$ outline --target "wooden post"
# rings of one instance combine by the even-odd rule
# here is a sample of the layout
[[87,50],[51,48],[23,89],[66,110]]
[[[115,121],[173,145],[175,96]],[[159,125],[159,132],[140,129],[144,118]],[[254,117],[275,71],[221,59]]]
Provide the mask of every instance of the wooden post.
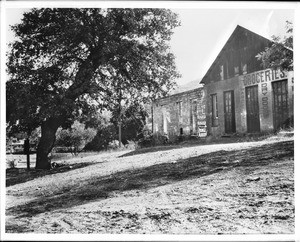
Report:
[[27,170],[30,170],[30,147],[29,138],[27,138],[24,142],[24,153],[26,154],[27,158]]
[[119,90],[119,97],[118,101],[119,109],[118,126],[118,130],[119,142],[119,148],[121,148],[121,132],[122,116],[122,92],[120,87]]
[[121,148],[121,118],[119,118],[119,123],[118,121],[119,127],[119,148]]

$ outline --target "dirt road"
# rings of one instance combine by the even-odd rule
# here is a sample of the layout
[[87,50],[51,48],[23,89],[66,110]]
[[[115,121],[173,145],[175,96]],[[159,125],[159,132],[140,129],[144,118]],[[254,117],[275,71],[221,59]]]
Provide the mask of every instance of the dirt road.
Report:
[[294,143],[292,138],[268,140],[263,141],[186,147],[139,154],[119,152],[69,160],[61,168],[48,172],[31,172],[30,176],[26,173],[7,173],[6,232],[11,233],[125,233],[212,234],[294,233]]

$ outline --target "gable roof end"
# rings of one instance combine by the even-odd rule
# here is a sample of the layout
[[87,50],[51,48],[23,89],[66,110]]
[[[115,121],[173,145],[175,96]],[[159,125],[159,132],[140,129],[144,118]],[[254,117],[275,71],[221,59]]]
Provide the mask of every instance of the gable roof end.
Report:
[[233,32],[230,36],[217,56],[200,82],[201,83],[205,84],[208,77],[210,73],[216,64],[217,60],[221,57],[222,54],[234,37],[240,33],[242,33],[239,31],[245,31],[250,34],[257,36],[271,42],[274,42],[264,37],[249,30],[239,25],[237,25]]

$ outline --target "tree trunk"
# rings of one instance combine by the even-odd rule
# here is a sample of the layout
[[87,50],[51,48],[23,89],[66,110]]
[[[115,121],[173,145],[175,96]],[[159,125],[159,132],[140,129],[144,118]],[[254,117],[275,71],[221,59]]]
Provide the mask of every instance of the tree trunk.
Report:
[[121,143],[122,145],[121,139],[122,141],[121,130],[121,126],[122,122],[121,124],[121,118],[119,118],[118,126],[119,140],[119,148],[121,148]]
[[52,149],[56,138],[56,132],[58,128],[62,123],[62,118],[60,117],[52,117],[47,120],[41,125],[41,138],[37,148],[36,169],[49,169],[51,168],[51,164],[49,160],[48,161],[48,156]]
[[121,133],[122,125],[121,127],[122,123],[122,108],[121,104],[122,96],[121,89],[119,89],[119,111],[118,124],[118,128],[119,144],[119,148],[121,148],[121,147],[122,142],[121,144],[122,137]]

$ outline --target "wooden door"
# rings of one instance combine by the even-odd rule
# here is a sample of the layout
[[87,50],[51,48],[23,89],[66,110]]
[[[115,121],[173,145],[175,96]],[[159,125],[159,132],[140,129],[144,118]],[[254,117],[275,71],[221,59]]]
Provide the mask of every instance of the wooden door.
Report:
[[283,127],[288,118],[288,95],[287,84],[287,80],[282,80],[284,81],[280,81],[274,82],[272,83],[273,97],[273,112],[274,122],[273,120],[274,125],[274,129],[277,130],[282,127]]
[[236,132],[235,113],[234,93],[234,92],[235,91],[228,91],[224,92],[224,110],[225,128],[225,133],[232,133]]
[[246,87],[246,102],[247,122],[247,132],[249,133],[260,132],[260,123],[259,112],[258,93],[258,87],[257,85],[255,86]]

